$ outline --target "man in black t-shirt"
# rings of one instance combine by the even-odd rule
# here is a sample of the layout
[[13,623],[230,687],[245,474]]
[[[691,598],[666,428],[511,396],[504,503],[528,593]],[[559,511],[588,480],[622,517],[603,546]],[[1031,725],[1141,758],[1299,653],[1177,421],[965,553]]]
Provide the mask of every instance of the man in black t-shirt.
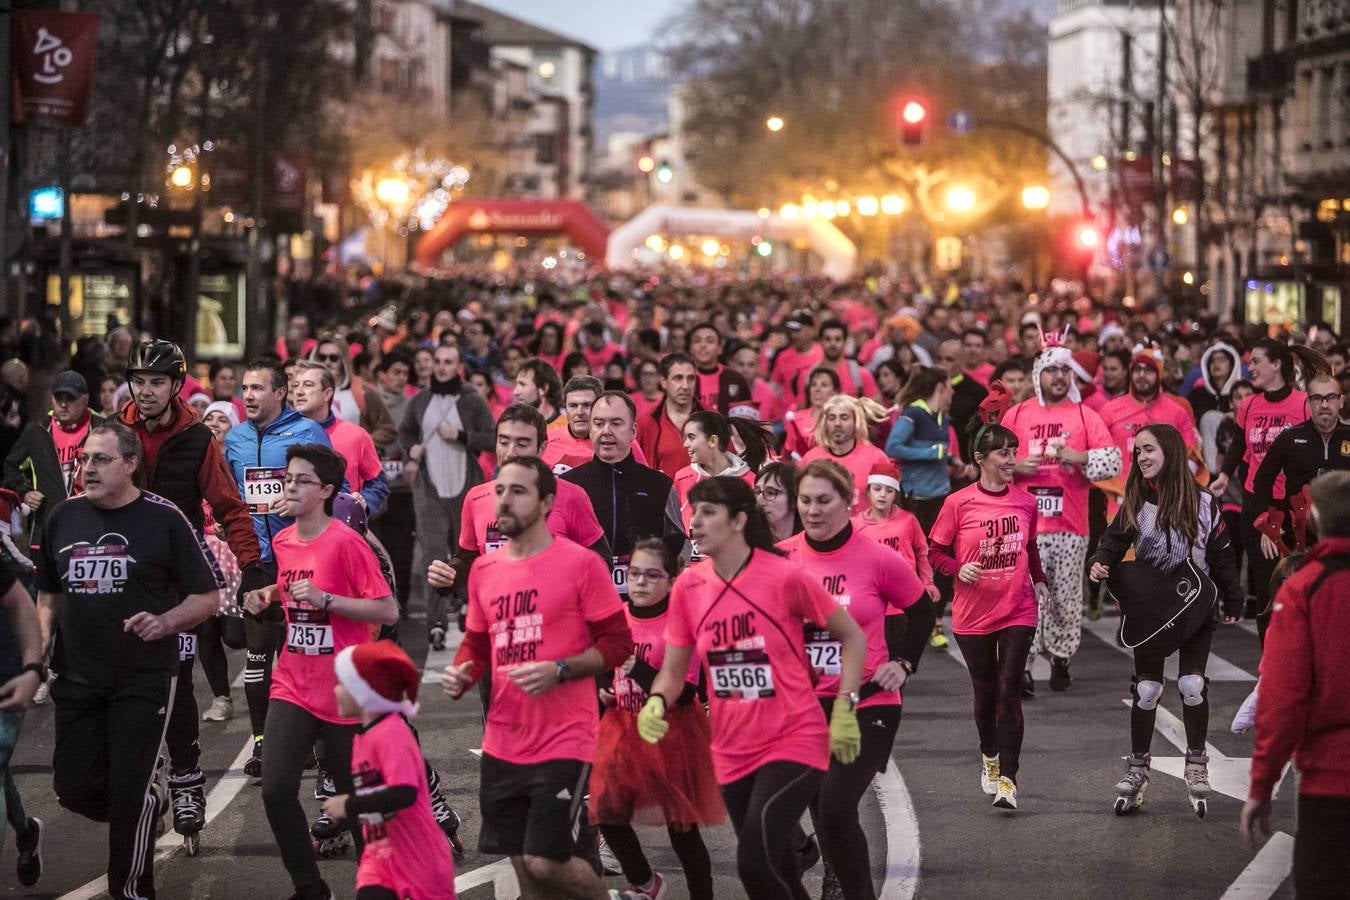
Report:
[[37,567],[42,645],[60,623],[52,668],[62,676],[50,691],[55,705],[54,787],[60,804],[73,811],[109,825],[108,886],[113,897],[154,898],[153,833],[156,819],[168,805],[154,781],[157,760],[175,690],[179,659],[178,633],[194,628],[218,608],[219,573],[211,556],[181,511],[163,498],[137,489],[133,480],[143,454],[138,439],[126,426],[113,422],[92,429],[82,451],[85,494],[60,503],[47,517]]

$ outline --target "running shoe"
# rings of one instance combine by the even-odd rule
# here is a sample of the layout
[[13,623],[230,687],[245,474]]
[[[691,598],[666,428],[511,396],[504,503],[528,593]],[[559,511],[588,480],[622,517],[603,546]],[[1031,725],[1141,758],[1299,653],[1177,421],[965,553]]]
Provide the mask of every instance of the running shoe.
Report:
[[254,737],[254,744],[251,757],[245,763],[243,769],[245,775],[252,779],[257,779],[259,784],[262,776],[262,749],[263,737],[260,735]]
[[981,789],[986,795],[995,796],[998,792],[998,783],[1000,776],[1000,761],[998,757],[991,758],[981,754],[982,763],[981,774]]
[[1051,672],[1049,683],[1051,690],[1055,692],[1063,692],[1069,688],[1072,680],[1069,669],[1069,659],[1051,655]]
[[630,884],[628,891],[646,900],[664,900],[666,892],[666,883],[660,873],[653,870],[651,880],[648,884],[640,886]]
[[800,873],[808,872],[820,859],[821,853],[818,841],[813,834],[805,837],[805,841],[795,852]]
[[320,882],[319,886],[314,888],[298,890],[288,900],[334,900],[334,894],[325,882]]
[[17,879],[21,885],[26,887],[35,885],[41,878],[43,873],[42,849],[44,834],[44,825],[41,819],[36,817],[28,817],[26,831],[15,839],[18,853],[17,866]]
[[935,624],[934,630],[930,639],[930,647],[937,649],[947,648],[949,642],[946,636],[941,621]]
[[213,722],[223,722],[232,719],[234,714],[233,700],[228,697],[216,697],[209,708],[202,716],[202,721]]
[[1017,789],[1015,783],[1008,777],[1000,776],[997,783],[997,792],[992,806],[1003,809],[1017,810]]
[[441,651],[445,649],[445,641],[446,631],[443,627],[435,626],[429,630],[429,642],[433,650]]
[[1245,733],[1254,726],[1258,699],[1259,683],[1244,700],[1232,720],[1230,728],[1233,733]]

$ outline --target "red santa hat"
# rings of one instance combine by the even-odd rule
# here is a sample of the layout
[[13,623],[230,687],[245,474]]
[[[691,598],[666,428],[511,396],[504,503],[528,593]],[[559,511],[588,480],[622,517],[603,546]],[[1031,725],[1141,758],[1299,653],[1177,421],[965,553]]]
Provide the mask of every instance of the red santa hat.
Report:
[[891,460],[874,464],[870,470],[867,481],[867,485],[881,485],[900,491],[900,472],[898,466]]
[[381,640],[345,648],[336,656],[335,669],[339,681],[363,710],[369,713],[400,713],[411,717],[418,712],[417,695],[421,674],[406,653],[391,641]]

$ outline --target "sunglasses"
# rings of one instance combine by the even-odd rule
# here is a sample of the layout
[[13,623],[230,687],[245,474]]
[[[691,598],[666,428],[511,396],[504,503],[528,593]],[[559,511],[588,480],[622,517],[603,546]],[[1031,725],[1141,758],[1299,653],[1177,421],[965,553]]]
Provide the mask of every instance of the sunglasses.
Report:
[[333,362],[340,362],[341,358],[340,354],[316,354],[316,360],[324,363]]

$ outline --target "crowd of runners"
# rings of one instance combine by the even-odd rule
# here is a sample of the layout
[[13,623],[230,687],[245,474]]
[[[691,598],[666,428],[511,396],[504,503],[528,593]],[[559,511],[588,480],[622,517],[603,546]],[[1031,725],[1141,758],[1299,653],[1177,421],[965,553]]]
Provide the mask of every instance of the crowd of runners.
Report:
[[[1295,878],[1299,898],[1343,896],[1350,865],[1350,426],[1342,418],[1350,351],[1328,324],[1250,325],[1165,304],[1100,303],[1066,289],[1038,295],[996,286],[697,275],[469,271],[445,281],[382,285],[371,304],[293,314],[270,351],[251,360],[189,360],[176,344],[121,327],[65,347],[33,321],[0,328],[3,482],[0,492],[0,759],[22,886],[41,879],[45,824],[27,814],[7,769],[29,703],[55,704],[54,792],[62,807],[108,825],[108,888],[114,897],[154,898],[154,833],[167,824],[197,853],[206,823],[201,725],[247,715],[254,743],[243,773],[260,786],[269,828],[298,898],[332,897],[319,861],[354,851],[360,900],[453,898],[459,823],[414,727],[422,674],[398,641],[424,617],[428,646],[455,652],[440,677],[445,694],[483,709],[478,849],[511,859],[523,898],[662,898],[675,877],[694,900],[713,897],[713,863],[702,830],[730,821],[744,896],[804,900],[803,872],[821,864],[827,897],[877,897],[859,805],[874,776],[890,766],[906,688],[927,649],[954,642],[972,682],[968,785],[1004,816],[1037,799],[1038,785],[1019,782],[1024,700],[1070,690],[1085,616],[1118,615],[1118,640],[1135,655],[1119,679],[1132,698],[1121,782],[1100,788],[1121,816],[1143,803],[1166,660],[1175,655],[1186,742],[1184,781],[1196,815],[1207,814],[1207,660],[1214,631],[1252,617],[1265,647],[1259,684],[1231,727],[1255,730],[1250,797],[1239,824],[1254,841],[1285,763],[1295,757],[1301,776]],[[634,826],[664,826],[683,873],[654,871]],[[243,710],[236,711],[228,665],[243,650]],[[607,888],[600,844],[614,857],[627,888]],[[214,701],[199,710],[192,684],[199,664]],[[1032,679],[1033,658],[1049,661],[1048,681]]]

